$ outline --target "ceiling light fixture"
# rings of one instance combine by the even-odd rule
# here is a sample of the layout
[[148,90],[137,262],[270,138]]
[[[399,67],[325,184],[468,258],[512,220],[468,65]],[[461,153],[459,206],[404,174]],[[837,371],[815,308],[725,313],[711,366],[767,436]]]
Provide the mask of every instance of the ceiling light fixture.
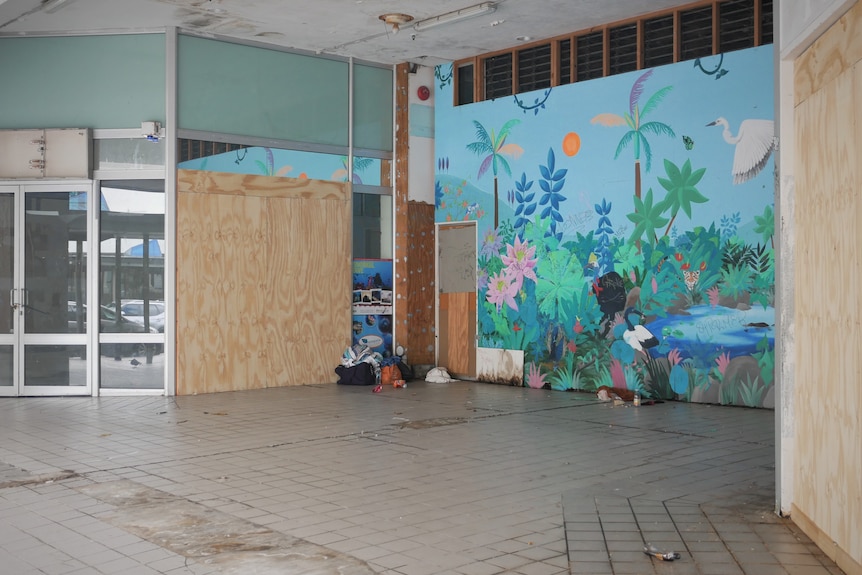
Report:
[[410,15],[401,13],[387,13],[379,16],[379,19],[391,27],[392,34],[397,34],[399,31],[401,26],[414,20],[414,17]]
[[419,32],[427,30],[440,25],[455,23],[466,19],[494,12],[496,9],[496,2],[484,2],[461,9],[445,13],[419,21],[412,27],[415,31]]

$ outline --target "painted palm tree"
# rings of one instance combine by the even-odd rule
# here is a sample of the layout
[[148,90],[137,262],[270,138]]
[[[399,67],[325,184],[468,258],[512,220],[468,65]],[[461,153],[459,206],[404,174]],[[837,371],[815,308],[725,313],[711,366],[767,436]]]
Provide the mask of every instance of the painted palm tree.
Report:
[[508,162],[504,156],[508,155],[517,159],[523,152],[522,148],[515,144],[506,144],[506,140],[512,128],[521,121],[514,119],[505,123],[496,135],[493,130],[489,133],[478,121],[473,121],[476,131],[477,141],[467,145],[468,150],[480,156],[485,155],[480,165],[477,178],[481,178],[490,168],[494,178],[494,229],[499,227],[499,209],[498,176],[500,168],[511,177],[511,170]]
[[[355,157],[353,164],[353,172],[352,183],[360,185],[363,183],[359,174],[367,169],[372,165],[374,160],[370,158]],[[349,172],[348,169],[348,158],[344,155],[341,159],[343,168],[335,171],[332,175],[332,180],[341,180],[345,182],[348,180],[347,176]]]
[[659,122],[642,122],[643,118],[658,107],[661,102],[674,87],[666,86],[653,94],[641,108],[639,104],[646,82],[654,71],[650,70],[640,76],[633,85],[630,93],[629,104],[629,111],[622,116],[611,113],[602,113],[592,118],[591,123],[610,127],[619,126],[627,126],[628,130],[618,144],[614,158],[617,159],[625,148],[632,144],[635,161],[635,194],[636,198],[641,198],[641,181],[640,164],[641,154],[644,158],[646,171],[650,172],[652,155],[650,145],[647,139],[646,134],[663,135],[674,138],[675,134],[669,125]]
[[667,236],[677,216],[680,209],[691,219],[691,203],[704,203],[709,200],[699,192],[696,186],[700,181],[707,170],[703,168],[692,171],[690,160],[686,160],[681,169],[665,158],[664,162],[667,178],[658,177],[658,181],[667,192],[664,204],[670,208],[671,218],[663,235]]

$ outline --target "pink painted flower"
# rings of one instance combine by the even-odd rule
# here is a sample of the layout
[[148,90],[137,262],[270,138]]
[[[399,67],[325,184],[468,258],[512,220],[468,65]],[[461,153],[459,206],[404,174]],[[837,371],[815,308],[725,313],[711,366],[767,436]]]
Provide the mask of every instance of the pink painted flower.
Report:
[[725,352],[717,357],[716,361],[718,368],[719,373],[723,376],[730,362],[730,357],[729,352]]
[[519,286],[514,283],[504,269],[490,278],[488,285],[488,291],[486,295],[487,301],[496,305],[497,311],[499,314],[504,303],[514,310],[518,312],[518,307],[514,297],[518,292]]
[[507,266],[506,270],[519,290],[525,277],[537,282],[537,278],[534,269],[538,259],[533,257],[535,253],[535,247],[528,247],[526,241],[522,243],[518,236],[515,236],[515,245],[507,244],[506,248],[507,254],[501,257],[503,264]]
[[527,385],[531,388],[538,389],[543,388],[546,383],[545,378],[547,374],[542,374],[538,366],[533,362],[531,362],[527,379]]
[[707,290],[708,299],[710,304],[713,308],[717,306],[719,302],[719,289],[716,285]]
[[678,365],[682,359],[680,351],[677,347],[668,352],[667,358],[672,367],[673,366]]
[[656,278],[652,276],[651,284],[652,290],[655,295],[658,291],[658,283]]
[[584,331],[584,327],[581,322],[580,318],[576,318],[576,322],[573,327],[573,330],[575,334],[579,334],[583,332]]

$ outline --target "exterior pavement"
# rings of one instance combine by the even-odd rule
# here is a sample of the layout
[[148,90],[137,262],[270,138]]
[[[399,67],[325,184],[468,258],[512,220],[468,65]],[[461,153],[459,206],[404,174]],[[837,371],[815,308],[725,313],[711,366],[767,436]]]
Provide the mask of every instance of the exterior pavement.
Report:
[[[182,397],[8,398],[0,400],[0,573],[15,575],[291,574],[486,575],[505,573],[528,575],[583,574],[836,575],[842,572],[789,521],[774,515],[774,413],[768,410],[671,403],[637,407],[598,402],[593,395],[463,382],[436,385],[416,380],[403,389],[318,385]],[[680,555],[669,563],[644,554],[644,544]]]

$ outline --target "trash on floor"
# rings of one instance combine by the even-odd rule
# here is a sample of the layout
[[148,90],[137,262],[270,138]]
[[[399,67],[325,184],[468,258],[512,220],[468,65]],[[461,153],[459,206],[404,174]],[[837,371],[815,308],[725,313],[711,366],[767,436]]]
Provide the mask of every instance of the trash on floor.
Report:
[[672,551],[665,552],[660,550],[654,545],[648,542],[643,549],[644,553],[658,559],[665,561],[673,561],[682,557],[679,553]]

